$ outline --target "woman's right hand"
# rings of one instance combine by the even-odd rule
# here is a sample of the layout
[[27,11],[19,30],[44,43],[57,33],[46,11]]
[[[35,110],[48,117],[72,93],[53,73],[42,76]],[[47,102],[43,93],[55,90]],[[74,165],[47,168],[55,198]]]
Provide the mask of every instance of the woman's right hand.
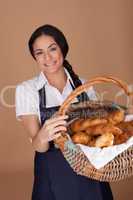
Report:
[[34,149],[35,150],[39,152],[46,152],[49,148],[49,141],[50,141],[60,136],[60,131],[66,131],[66,121],[64,121],[68,118],[65,114],[65,116],[54,116],[51,118],[45,121],[44,125],[41,128],[38,117],[35,115],[23,115],[22,117],[21,115],[21,120],[24,127],[27,131],[28,136],[31,142]]
[[67,121],[66,123],[66,119],[69,117],[66,115],[62,116],[55,116],[45,121],[45,122],[42,128],[40,133],[40,137],[43,143],[44,142],[48,142],[54,139],[55,139],[60,136],[60,132],[59,134],[60,131],[65,131],[67,130],[66,125]]

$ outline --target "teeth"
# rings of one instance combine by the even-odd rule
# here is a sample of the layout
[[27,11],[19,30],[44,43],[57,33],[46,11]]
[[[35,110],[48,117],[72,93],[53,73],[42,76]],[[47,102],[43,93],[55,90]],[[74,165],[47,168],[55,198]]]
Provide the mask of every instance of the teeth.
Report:
[[54,64],[47,65],[49,64],[45,64],[45,66],[52,66]]
[[50,64],[45,64],[45,66],[51,66],[55,64],[55,62],[54,62]]

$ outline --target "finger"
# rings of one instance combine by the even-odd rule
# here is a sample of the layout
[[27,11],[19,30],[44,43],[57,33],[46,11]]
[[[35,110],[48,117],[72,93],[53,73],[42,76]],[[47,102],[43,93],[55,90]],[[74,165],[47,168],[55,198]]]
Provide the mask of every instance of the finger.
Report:
[[61,136],[61,133],[58,133],[54,135],[53,138],[54,139],[55,139]]
[[54,129],[54,134],[56,134],[61,131],[67,131],[67,128],[63,126],[59,126],[55,128]]
[[51,118],[44,123],[47,125],[48,125],[57,121],[64,120],[68,118],[68,115],[62,115],[64,116],[60,116],[52,118]]
[[50,131],[49,132],[49,137],[51,137],[59,132],[63,131],[67,131],[67,128],[63,126],[59,126],[55,128]]
[[62,121],[57,121],[51,124],[47,125],[46,126],[47,129],[51,129],[50,130],[55,128],[59,126],[63,126],[66,127],[67,123],[65,120],[60,120]]
[[59,137],[60,135],[61,137],[61,133],[57,133],[57,134],[52,135],[48,137],[48,141],[51,141]]

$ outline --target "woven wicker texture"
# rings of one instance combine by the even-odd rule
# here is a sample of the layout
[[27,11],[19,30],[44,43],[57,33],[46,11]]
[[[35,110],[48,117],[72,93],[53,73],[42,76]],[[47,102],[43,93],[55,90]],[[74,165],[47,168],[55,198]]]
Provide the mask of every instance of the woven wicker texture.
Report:
[[[63,154],[65,158],[68,162],[74,171],[78,174],[83,175],[90,178],[101,181],[106,181],[110,182],[117,181],[127,178],[133,175],[133,146],[124,151],[103,167],[99,169],[94,168],[80,148],[80,147],[73,143],[69,135],[65,133],[61,133],[61,136],[54,141],[59,147]],[[112,77],[97,77],[95,78],[90,80],[81,86],[80,86],[70,94],[61,107],[58,114],[63,115],[67,113],[69,115],[73,109],[72,104],[71,104],[75,97],[85,91],[91,86],[95,84],[104,83],[113,83],[123,89],[126,94],[129,98],[132,98],[133,94],[129,92],[127,84],[120,80],[116,78]],[[83,107],[84,109],[88,106],[90,102],[83,102],[85,103],[80,103],[74,106],[76,108]]]

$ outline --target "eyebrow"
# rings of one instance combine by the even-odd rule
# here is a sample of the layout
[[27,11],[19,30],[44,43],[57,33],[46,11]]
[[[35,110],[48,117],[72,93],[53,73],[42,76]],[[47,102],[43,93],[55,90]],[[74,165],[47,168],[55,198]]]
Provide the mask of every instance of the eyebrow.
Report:
[[[49,48],[54,45],[56,45],[56,43],[53,43],[49,45],[48,48]],[[34,53],[38,51],[41,51],[43,49],[36,49],[35,48]]]

